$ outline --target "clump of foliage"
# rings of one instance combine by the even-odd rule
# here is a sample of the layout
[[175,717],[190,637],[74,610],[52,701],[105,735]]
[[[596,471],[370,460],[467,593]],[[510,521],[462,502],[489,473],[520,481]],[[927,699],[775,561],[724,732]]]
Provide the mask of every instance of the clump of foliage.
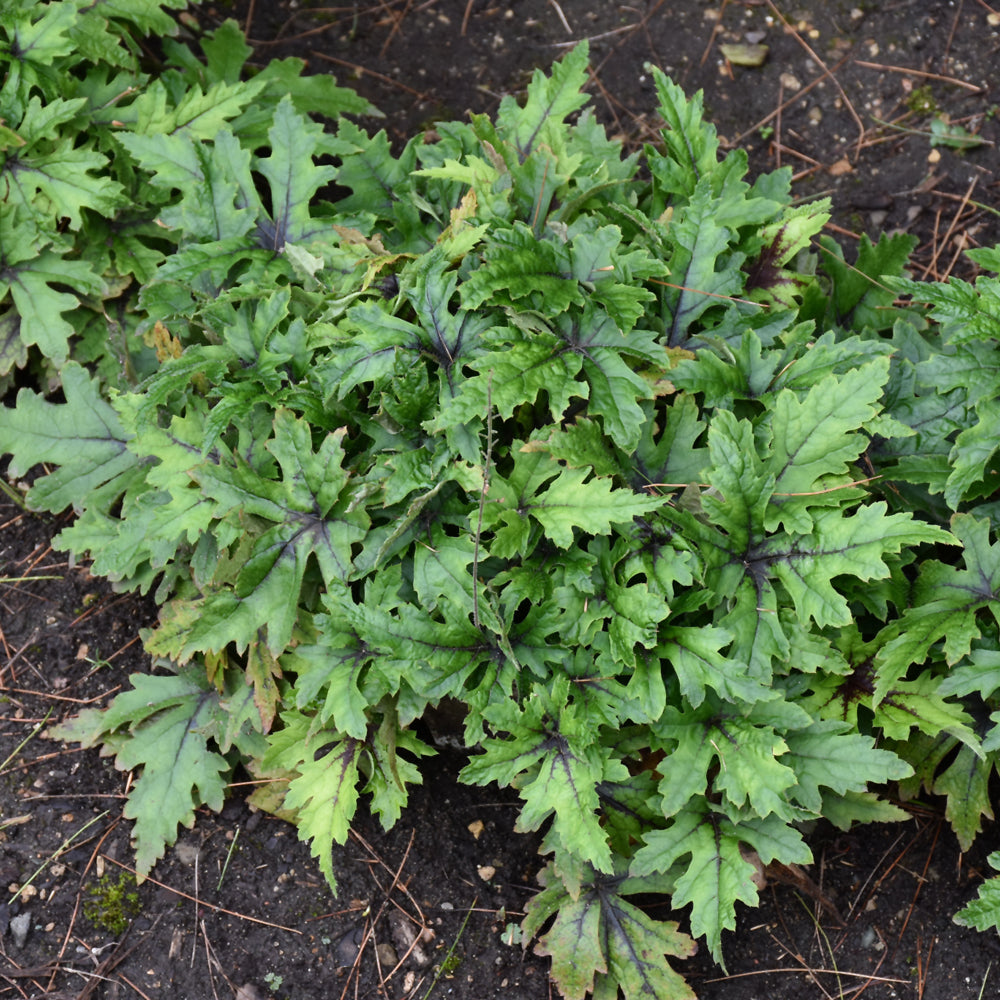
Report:
[[89,884],[84,890],[83,910],[85,918],[97,929],[103,930],[115,936],[123,934],[129,924],[142,910],[134,876],[129,872],[122,870],[114,874],[106,873],[94,883]]
[[[901,278],[911,243],[905,236],[864,243],[855,266],[820,236],[826,205],[791,206],[788,170],[747,182],[744,152],[721,155],[701,107],[655,69],[663,142],[627,157],[585,109],[586,46],[533,80],[523,106],[505,98],[495,118],[437,125],[435,142],[417,137],[398,154],[342,116],[331,133],[308,119],[310,83],[270,69],[240,83],[246,48],[232,26],[203,41],[204,67],[178,46],[157,99],[105,133],[119,184],[136,195],[127,208],[79,206],[68,222],[131,232],[142,266],[110,325],[78,295],[56,348],[26,336],[61,378],[61,398],[26,389],[0,417],[0,445],[17,473],[47,462],[26,498],[37,509],[77,508],[80,517],[56,541],[122,587],[154,592],[162,614],[145,641],[158,671],[132,676],[133,689],[57,728],[53,735],[97,745],[138,776],[129,799],[139,872],[147,873],[200,805],[218,809],[237,761],[271,779],[267,802],[291,813],[330,883],[360,797],[390,827],[433,748],[418,735],[421,715],[447,697],[465,704],[466,782],[518,788],[521,830],[545,829],[546,868],[525,922],[566,998],[693,995],[669,962],[695,948],[675,922],[654,920],[631,897],[662,892],[722,962],[722,931],[735,925],[735,904],[756,902],[755,862],[809,863],[802,825],[823,816],[839,826],[906,815],[871,788],[897,779],[949,795],[949,815],[960,837],[973,836],[989,807],[984,785],[996,762],[998,550],[994,534],[997,409],[994,278],[930,291]],[[933,312],[894,304],[894,288],[933,297]],[[5,259],[27,263],[57,245],[27,241]],[[178,125],[187,107],[201,107],[212,127]],[[5,322],[25,327],[16,295]]]
[[[219,168],[174,156],[187,142],[213,139],[223,127],[249,146],[261,139],[280,100],[289,100],[300,113],[321,111],[331,115],[372,111],[367,102],[325,77],[301,77],[301,59],[275,60],[250,80],[241,78],[249,50],[234,22],[201,39],[204,62],[175,38],[179,25],[169,10],[186,8],[188,0],[122,0],[118,2],[7,0],[0,10],[0,342],[0,392],[11,386],[15,369],[31,366],[42,383],[56,383],[67,359],[89,365],[104,385],[129,387],[154,370],[163,350],[134,294],[174,257],[180,232],[173,226],[168,193],[141,167],[138,151],[154,149],[164,158],[160,168],[208,193]],[[146,35],[156,39],[163,59],[144,57]],[[210,200],[200,205],[207,226],[212,207]],[[216,242],[231,235],[218,228]]]

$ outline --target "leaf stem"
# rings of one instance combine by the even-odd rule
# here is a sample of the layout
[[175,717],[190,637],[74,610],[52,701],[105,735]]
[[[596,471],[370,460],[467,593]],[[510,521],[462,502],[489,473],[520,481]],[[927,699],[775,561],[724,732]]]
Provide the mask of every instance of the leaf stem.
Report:
[[0,491],[17,506],[23,511],[29,511],[27,505],[21,492],[16,489],[8,483],[2,478],[0,478]]
[[473,599],[473,617],[474,625],[477,631],[480,627],[478,592],[478,570],[481,534],[486,496],[489,488],[491,461],[493,441],[492,396],[492,383],[493,369],[489,370],[487,388],[487,445],[483,475],[483,484],[479,500],[472,571]]
[[217,885],[217,892],[220,890],[234,852],[239,839],[241,827],[238,825],[228,851]]
[[[52,715],[53,709],[51,707],[44,717],[8,756],[0,765],[0,774],[2,774],[7,766],[20,752],[38,733],[44,726]],[[0,583],[7,582],[0,578]]]

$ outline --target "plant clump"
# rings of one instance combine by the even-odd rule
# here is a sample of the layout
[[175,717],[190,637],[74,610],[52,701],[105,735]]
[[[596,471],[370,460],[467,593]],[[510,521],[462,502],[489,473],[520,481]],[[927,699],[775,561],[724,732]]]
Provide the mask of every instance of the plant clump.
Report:
[[[218,810],[238,762],[268,784],[257,802],[292,818],[334,890],[338,850],[361,803],[391,827],[434,750],[414,724],[446,699],[464,706],[465,782],[516,787],[522,800],[518,830],[543,830],[547,863],[523,924],[565,997],[692,997],[673,965],[702,939],[719,962],[739,904],[755,904],[759,865],[810,863],[806,825],[906,819],[884,789],[947,795],[949,820],[965,845],[991,814],[987,788],[1000,748],[1000,548],[995,540],[1000,375],[994,360],[1000,280],[925,286],[905,277],[910,238],[865,239],[853,264],[822,232],[826,203],[792,204],[788,169],[748,182],[746,153],[721,151],[700,103],[652,68],[663,124],[659,142],[628,156],[585,107],[588,49],[582,44],[489,118],[441,124],[394,156],[384,133],[366,134],[344,114],[365,106],[285,61],[243,80],[247,47],[232,22],[200,40],[204,59],[168,39],[166,71],[132,89],[140,68],[88,47],[100,8],[20,4],[2,16],[6,153],[0,180],[21,179],[32,155],[34,183],[0,207],[9,228],[0,305],[11,367],[32,367],[47,379],[0,413],[0,446],[16,475],[45,462],[26,499],[34,509],[78,511],[56,542],[120,586],[154,594],[161,616],[144,641],[155,665],[102,710],[87,709],[50,735],[96,746],[137,775],[126,807],[143,876],[203,806]],[[94,190],[81,195],[46,174],[58,144],[77,151]],[[638,905],[653,892],[687,915],[691,935]],[[981,267],[1000,271],[996,250],[973,252]],[[329,131],[309,117],[319,109],[336,119]]]

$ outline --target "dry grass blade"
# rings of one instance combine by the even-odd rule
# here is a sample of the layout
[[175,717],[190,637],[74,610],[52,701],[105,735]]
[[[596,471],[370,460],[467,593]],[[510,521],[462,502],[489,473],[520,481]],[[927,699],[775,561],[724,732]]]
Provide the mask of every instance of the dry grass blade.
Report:
[[892,72],[945,82],[968,90],[974,93],[983,93],[983,88],[955,77],[931,72],[910,67],[859,60],[853,60],[854,65],[863,67],[877,69],[884,72]]
[[429,100],[429,95],[414,89],[386,75],[361,65],[348,61],[318,50],[312,50],[311,54],[317,58],[350,69],[360,75],[367,74],[381,81],[413,95],[419,100]]
[[[239,919],[269,927],[297,935],[303,935],[302,930],[234,911],[195,897],[147,875],[145,880],[182,898],[196,902],[201,907],[212,912],[224,914]],[[106,860],[137,876],[135,869],[111,857],[106,857]]]
[[952,219],[950,224],[943,238],[935,242],[931,259],[922,272],[921,280],[925,280],[928,276],[933,274],[935,280],[943,280],[941,275],[936,270],[937,262],[943,249],[948,243],[958,224],[960,217],[968,205],[973,191],[979,180],[978,176],[974,176]]

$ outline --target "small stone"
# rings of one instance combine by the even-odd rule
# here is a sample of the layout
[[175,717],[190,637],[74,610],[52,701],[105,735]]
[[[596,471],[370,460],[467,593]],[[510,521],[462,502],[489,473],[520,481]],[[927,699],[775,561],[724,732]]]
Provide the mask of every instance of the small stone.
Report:
[[480,878],[485,882],[490,882],[496,874],[496,870],[494,866],[490,865],[477,866],[477,872]]
[[235,1000],[264,1000],[261,993],[255,985],[250,982],[239,987],[236,992]]
[[398,954],[406,956],[416,964],[422,967],[430,964],[431,957],[425,946],[431,944],[435,937],[434,931],[428,927],[422,927],[415,921],[399,910],[392,910],[388,918],[392,939]]
[[10,930],[15,947],[20,948],[24,946],[30,929],[31,918],[29,913],[24,912],[10,919]]
[[379,961],[383,969],[390,969],[394,968],[398,960],[395,950],[390,943],[379,943],[376,948]]
[[349,929],[333,943],[332,949],[335,959],[340,967],[347,968],[352,967],[360,951],[360,947],[365,935],[364,929],[360,925]]

